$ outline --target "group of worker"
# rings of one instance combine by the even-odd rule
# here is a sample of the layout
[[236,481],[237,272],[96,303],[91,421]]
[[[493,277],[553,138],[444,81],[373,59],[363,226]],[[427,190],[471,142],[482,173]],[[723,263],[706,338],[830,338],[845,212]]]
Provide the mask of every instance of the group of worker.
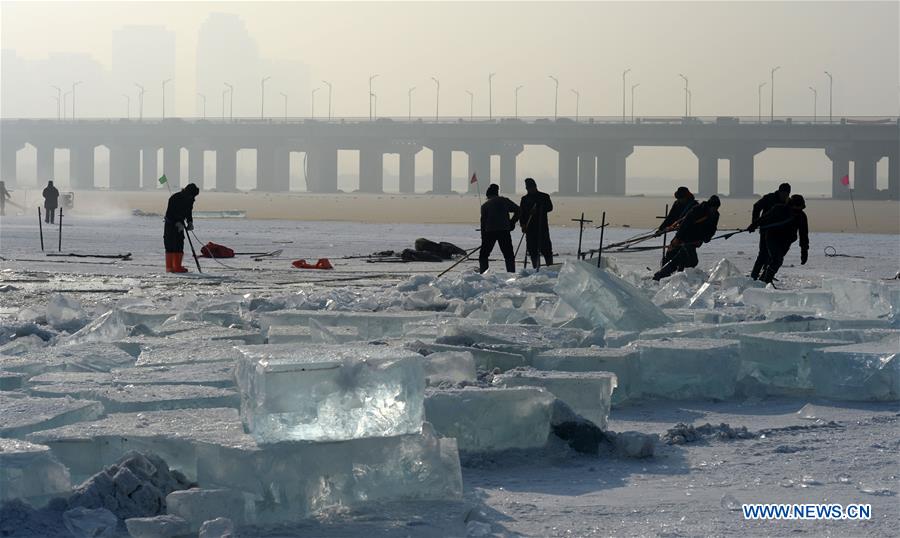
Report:
[[[495,245],[499,244],[508,272],[515,272],[515,254],[512,244],[511,232],[519,222],[526,241],[526,250],[534,268],[539,268],[541,255],[548,266],[554,263],[547,216],[554,208],[549,195],[538,190],[534,179],[526,178],[525,183],[527,194],[523,196],[518,206],[507,198],[499,195],[499,187],[492,183],[486,191],[487,200],[481,207],[481,245],[479,257],[479,270],[483,273],[489,268],[489,257]],[[809,245],[807,221],[804,198],[798,194],[791,196],[791,185],[782,182],[777,191],[765,195],[753,205],[750,225],[744,231],[752,233],[759,230],[759,250],[751,275],[752,279],[772,283],[791,245],[799,239],[802,265],[807,262]],[[698,265],[697,248],[712,240],[718,228],[720,200],[715,194],[699,204],[688,188],[681,186],[675,193],[676,200],[658,228],[655,236],[674,231],[676,235],[666,249],[661,269],[651,277],[658,281],[680,271]]]

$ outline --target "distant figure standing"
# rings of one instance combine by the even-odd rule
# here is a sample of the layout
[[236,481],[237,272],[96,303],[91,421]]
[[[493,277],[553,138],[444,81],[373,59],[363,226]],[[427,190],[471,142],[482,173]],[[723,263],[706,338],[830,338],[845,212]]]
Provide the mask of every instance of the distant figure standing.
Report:
[[44,198],[45,218],[45,223],[55,223],[55,211],[58,207],[59,191],[54,185],[51,179],[43,190],[42,194]]
[[697,248],[704,243],[711,240],[716,231],[719,218],[719,208],[721,204],[719,197],[713,194],[707,201],[700,204],[691,209],[683,219],[665,257],[663,266],[652,278],[657,281],[669,276],[676,271],[682,271],[686,268],[696,267],[698,263]]
[[552,200],[548,194],[538,191],[535,180],[531,178],[525,178],[525,185],[527,194],[522,197],[520,203],[520,225],[526,237],[526,249],[531,259],[533,268],[539,268],[541,255],[543,255],[546,265],[553,265],[553,251],[549,232],[548,213],[553,211]]
[[687,187],[681,185],[674,194],[676,200],[670,208],[668,213],[658,228],[657,233],[660,234],[670,230],[671,227],[679,223],[687,214],[690,210],[698,204],[694,196]]
[[5,185],[5,181],[0,181],[0,216],[5,216],[5,206],[7,200],[11,199],[10,192],[6,189]]
[[[787,204],[790,195],[791,189],[790,183],[782,183],[775,192],[769,193],[765,195],[753,205],[751,223],[747,229],[748,232],[753,233],[759,226],[759,222],[760,218],[778,204]],[[759,245],[758,255],[751,272],[751,278],[756,281],[759,277],[762,269],[767,265],[768,259],[768,248],[766,243],[765,230],[760,230]]]
[[808,221],[805,212],[805,199],[800,195],[792,195],[786,204],[777,204],[757,221],[761,231],[765,231],[765,237],[768,257],[765,268],[760,278],[762,282],[771,283],[782,264],[785,256],[793,243],[799,239],[801,251],[801,265],[805,265],[808,258],[809,241],[808,234]]
[[482,242],[479,255],[479,272],[484,273],[489,267],[489,257],[495,244],[497,242],[504,257],[507,272],[515,272],[515,256],[510,233],[519,218],[519,207],[513,202],[507,198],[499,196],[499,185],[491,184],[487,189],[486,194],[487,200],[481,207],[481,236]]
[[189,271],[182,264],[184,248],[185,231],[193,230],[192,212],[195,199],[199,194],[199,189],[194,183],[190,183],[180,191],[170,196],[168,203],[164,221],[164,243],[166,254],[166,272],[184,273]]

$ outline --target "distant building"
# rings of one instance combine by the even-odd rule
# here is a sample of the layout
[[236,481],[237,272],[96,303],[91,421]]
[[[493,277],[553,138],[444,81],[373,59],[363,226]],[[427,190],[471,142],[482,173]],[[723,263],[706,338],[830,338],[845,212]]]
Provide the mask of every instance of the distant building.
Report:
[[[143,117],[159,117],[162,112],[162,80],[174,78],[176,69],[176,40],[175,33],[161,26],[144,26],[130,25],[114,30],[112,40],[112,76],[114,85],[117,89],[117,105],[122,103],[121,93],[132,96],[131,101],[132,116],[138,116],[138,104],[136,83],[143,85],[146,91],[144,99]],[[166,96],[167,116],[174,116],[177,112],[175,108],[175,86],[185,81],[174,80],[166,86]],[[122,105],[115,110],[123,109]],[[120,111],[116,116],[122,116]]]
[[[197,92],[206,96],[208,117],[219,117],[222,113],[222,97],[226,82],[234,86],[233,109],[234,116],[259,116],[259,107],[261,68],[261,59],[256,41],[250,35],[243,20],[235,14],[211,13],[203,23],[199,30],[196,62]],[[225,97],[225,116],[229,114],[230,97]],[[196,111],[200,114],[202,105],[197,101]]]

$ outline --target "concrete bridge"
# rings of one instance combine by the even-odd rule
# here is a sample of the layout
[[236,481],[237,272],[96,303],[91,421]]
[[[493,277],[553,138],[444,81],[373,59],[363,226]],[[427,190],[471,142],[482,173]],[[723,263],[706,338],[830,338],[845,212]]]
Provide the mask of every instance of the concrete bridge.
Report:
[[[380,118],[374,121],[354,120],[266,119],[203,120],[174,118],[162,120],[73,120],[0,119],[0,176],[10,185],[16,185],[17,153],[30,143],[36,150],[36,175],[39,185],[54,177],[54,149],[69,149],[71,188],[83,190],[95,188],[95,150],[100,146],[108,147],[111,190],[157,189],[157,151],[163,148],[163,170],[174,187],[204,178],[204,151],[215,151],[215,188],[219,191],[236,191],[236,155],[239,149],[255,148],[257,157],[257,191],[285,192],[290,190],[290,152],[307,153],[307,191],[320,193],[337,192],[338,150],[359,150],[359,191],[373,193],[383,192],[383,155],[398,154],[400,192],[414,193],[415,155],[426,146],[433,152],[432,193],[451,193],[451,151],[463,151],[469,156],[469,175],[477,170],[480,179],[499,183],[505,192],[516,191],[516,158],[525,145],[544,145],[557,151],[560,195],[625,195],[626,185],[626,159],[636,146],[687,146],[698,158],[698,193],[707,195],[719,192],[718,159],[730,160],[729,195],[742,198],[754,195],[754,155],[768,148],[822,148],[832,162],[832,194],[844,198],[848,191],[839,181],[854,166],[854,193],[859,199],[884,198],[900,199],[900,122],[895,118],[876,120],[837,119],[833,122],[800,122],[785,118],[769,122],[726,117],[690,118],[645,118],[624,122],[619,119],[515,119],[431,121]],[[889,158],[889,186],[887,194],[876,189],[876,164],[883,156]],[[490,157],[500,157],[500,178],[490,178]],[[180,177],[182,148],[188,149],[188,177]]]

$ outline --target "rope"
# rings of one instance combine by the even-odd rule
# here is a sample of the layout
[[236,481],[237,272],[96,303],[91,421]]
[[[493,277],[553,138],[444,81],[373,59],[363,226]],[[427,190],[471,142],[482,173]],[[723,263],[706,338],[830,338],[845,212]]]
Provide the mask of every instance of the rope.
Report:
[[[214,256],[214,254],[211,249],[208,249],[209,254],[212,259],[217,263],[228,269],[239,271],[240,270],[248,270],[253,271],[257,268],[239,268],[230,266],[222,262]],[[202,245],[206,245],[208,243],[201,240],[196,234],[193,230],[185,230],[189,233],[192,234],[195,239]],[[201,245],[201,251],[202,247]]]
[[826,257],[841,257],[850,258],[863,259],[866,257],[861,256],[842,254],[837,252],[835,247],[829,245],[824,248],[824,253]]

